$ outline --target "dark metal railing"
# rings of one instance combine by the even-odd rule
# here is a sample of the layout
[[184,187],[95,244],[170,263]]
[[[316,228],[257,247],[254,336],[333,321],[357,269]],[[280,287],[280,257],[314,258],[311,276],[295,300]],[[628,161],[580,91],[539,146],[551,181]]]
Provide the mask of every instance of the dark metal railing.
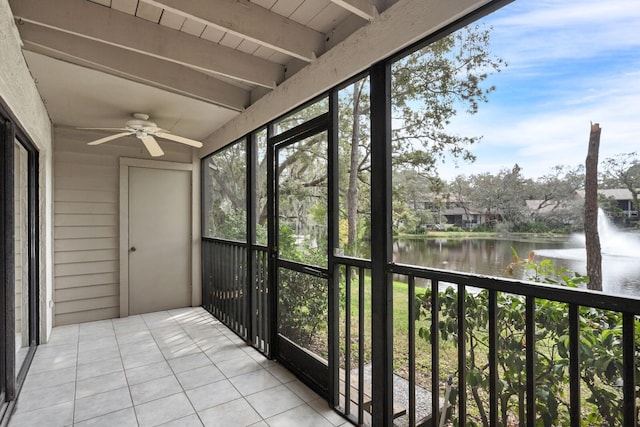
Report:
[[266,248],[239,242],[202,237],[202,301],[203,307],[250,344],[267,355],[270,349],[269,327],[271,319],[269,314],[268,255]]
[[[371,275],[371,262],[367,260],[347,257],[336,257],[335,261],[339,272],[339,283],[341,295],[344,295],[339,315],[343,330],[339,338],[344,349],[341,353],[340,362],[341,369],[339,389],[341,395],[339,411],[358,425],[363,425],[371,418],[365,419],[365,408],[370,411],[371,399],[371,388],[370,379],[366,380],[365,366],[370,356],[365,354],[367,328],[370,334],[371,324],[365,324],[365,314],[371,310],[370,302],[366,296],[366,288],[371,285],[367,279]],[[353,298],[357,298],[357,306],[352,308]],[[355,353],[356,364],[354,360],[353,348],[355,344]],[[352,327],[357,336],[353,337]]]
[[252,345],[264,354],[269,354],[270,350],[270,342],[269,335],[271,318],[269,310],[269,298],[268,249],[262,248],[254,248],[252,252],[252,280],[250,284],[252,290],[251,295],[252,307],[251,311],[252,333]]
[[[623,426],[637,426],[636,389],[636,335],[635,324],[636,316],[640,314],[640,299],[606,294],[601,292],[551,285],[452,272],[391,263],[388,274],[407,277],[409,300],[409,319],[415,319],[415,299],[416,279],[426,284],[430,291],[431,323],[430,345],[431,351],[431,415],[430,425],[438,425],[443,412],[440,391],[440,360],[441,338],[438,332],[440,299],[443,285],[450,285],[457,289],[457,346],[458,418],[462,421],[467,419],[467,343],[465,338],[468,310],[465,297],[469,288],[487,290],[488,352],[487,357],[488,371],[488,425],[499,426],[499,414],[500,372],[498,364],[498,322],[502,321],[497,304],[499,292],[525,299],[525,334],[526,412],[525,425],[536,425],[536,353],[536,300],[556,301],[567,305],[569,345],[569,407],[570,425],[580,426],[584,415],[581,407],[580,324],[581,308],[592,308],[619,313],[622,317],[622,381]],[[416,348],[415,322],[410,320],[408,334],[409,392],[408,425],[416,425]]]
[[238,335],[246,339],[247,335],[246,297],[247,293],[247,273],[248,269],[246,244],[242,243],[202,238],[203,264],[203,306]]
[[[566,306],[568,363],[568,401],[566,405],[571,426],[581,425],[584,415],[584,399],[581,395],[583,367],[580,358],[584,308],[595,309],[616,313],[621,317],[621,409],[624,426],[637,426],[636,379],[636,361],[640,344],[636,340],[636,316],[640,316],[640,299],[574,288],[476,275],[390,263],[386,269],[390,286],[392,278],[406,278],[408,296],[407,309],[408,320],[407,329],[406,378],[401,379],[408,383],[405,407],[406,415],[394,406],[393,416],[404,416],[403,425],[439,425],[442,416],[457,406],[457,417],[461,422],[471,416],[468,363],[469,344],[467,340],[471,307],[477,300],[468,297],[482,291],[486,292],[485,304],[487,353],[486,358],[486,424],[493,426],[501,425],[501,377],[505,372],[499,358],[509,349],[500,349],[501,327],[505,321],[500,302],[503,295],[513,296],[524,303],[524,346],[523,393],[520,401],[525,408],[518,415],[521,425],[536,425],[538,418],[536,368],[536,336],[544,327],[536,318],[542,301],[552,301]],[[275,319],[270,312],[270,287],[267,249],[244,243],[202,238],[203,271],[203,306],[231,329],[260,351],[269,355],[271,326]],[[340,322],[340,329],[334,348],[339,348],[339,404],[336,409],[358,425],[370,424],[374,415],[372,409],[376,391],[372,386],[375,358],[371,351],[371,341],[377,332],[372,330],[371,281],[372,261],[340,256],[333,259],[341,297],[337,318],[328,320]],[[456,317],[454,350],[458,362],[446,361],[456,369],[457,393],[454,405],[450,407],[443,399],[442,355],[446,353],[437,328],[447,319],[440,311],[443,288],[451,285],[457,293],[454,313],[447,314]],[[430,324],[429,343],[422,342],[417,328]],[[430,380],[426,381],[424,360],[430,360]],[[424,288],[428,295],[421,300],[415,297],[419,288]],[[428,309],[420,312],[424,300],[428,300]],[[424,402],[425,390],[430,393],[430,401]],[[422,315],[425,323],[418,324],[416,320]],[[428,408],[428,421],[425,417],[425,404]]]

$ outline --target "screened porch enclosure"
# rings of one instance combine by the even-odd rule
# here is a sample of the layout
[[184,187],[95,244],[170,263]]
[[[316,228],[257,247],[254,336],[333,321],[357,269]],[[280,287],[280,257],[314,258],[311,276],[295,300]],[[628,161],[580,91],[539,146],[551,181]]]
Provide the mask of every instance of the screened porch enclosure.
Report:
[[[533,426],[550,405],[555,405],[555,422],[581,425],[584,411],[593,411],[596,393],[607,393],[611,401],[605,407],[611,422],[631,426],[637,423],[636,390],[640,302],[637,298],[613,296],[579,289],[444,271],[394,263],[391,257],[391,149],[383,137],[389,133],[388,94],[391,68],[383,63],[372,68],[370,73],[202,160],[203,234],[202,242],[203,306],[257,350],[286,366],[342,415],[359,425],[436,425],[474,418],[490,425],[509,425],[515,421]],[[369,251],[348,240],[346,226],[350,195],[348,165],[354,158],[370,172],[360,176],[371,191],[361,193],[360,213],[365,225],[360,231],[370,245]],[[353,102],[355,92],[367,101],[363,132],[358,156],[340,146],[342,128],[354,129],[339,103]],[[610,363],[612,383],[594,385],[587,372],[591,363]],[[585,339],[595,340],[605,348],[612,345],[617,350],[595,355],[583,345]],[[549,383],[544,377],[546,370],[564,370],[567,376],[563,384]],[[479,335],[486,350],[481,363],[467,356],[477,348]],[[561,387],[567,399],[550,400],[550,387]],[[518,320],[506,317],[507,307],[518,307]],[[549,305],[554,307],[555,318],[546,318]],[[361,146],[373,147],[368,154]]]
[[[419,138],[438,138],[440,129],[427,129],[427,136],[409,133],[420,124],[396,119],[394,112],[415,109],[420,102],[428,103],[424,94],[412,98],[401,91],[403,82],[417,69],[415,64],[433,64],[446,58],[437,54],[444,44],[454,40],[488,9],[455,23],[417,45],[369,68],[365,72],[202,159],[202,250],[203,306],[252,346],[282,364],[326,400],[333,409],[357,425],[439,426],[444,425],[510,426],[515,425],[638,425],[637,408],[640,300],[633,296],[615,296],[576,288],[441,270],[393,262],[394,232],[408,221],[395,210],[397,187],[402,184],[397,164],[414,162],[416,175],[426,155],[414,149]],[[484,65],[500,67],[499,60]]]
[[[528,202],[536,202],[538,194],[523,185],[523,158],[574,160],[583,138],[578,128],[594,119],[610,132],[607,147],[622,148],[638,134],[640,14],[631,0],[0,0],[0,424],[56,424],[48,414],[63,403],[64,418],[60,425],[98,422],[118,411],[105,404],[114,385],[90,366],[109,356],[117,367],[117,394],[132,425],[148,423],[137,417],[126,364],[153,361],[167,363],[189,349],[210,370],[219,361],[243,370],[246,363],[277,378],[264,389],[246,388],[230,411],[215,399],[226,394],[217,375],[189,373],[190,387],[165,365],[167,390],[184,396],[207,380],[207,390],[186,406],[193,424],[218,425],[223,411],[232,424],[376,426],[637,426],[640,400],[640,283],[627,294],[622,277],[639,274],[617,271],[613,293],[585,289],[584,277],[547,274],[517,257],[511,265],[495,257],[491,248],[473,258],[495,270],[534,268],[533,281],[462,272],[448,258],[434,266],[396,255],[449,223],[468,229],[481,225],[513,232],[516,219],[531,226]],[[173,247],[156,229],[140,240],[164,254],[135,265],[148,252],[140,242],[130,241],[150,218],[168,220],[158,227],[180,236]],[[176,195],[167,203],[179,208],[179,219],[161,206],[130,216],[129,201],[153,205],[138,195]],[[164,308],[141,308],[139,316],[130,306],[161,296],[160,290],[179,290]],[[156,141],[146,131],[122,132],[132,116],[151,116]],[[580,201],[571,198],[571,217],[550,217],[566,229],[579,230]],[[91,375],[91,406],[100,411],[74,418],[87,396],[75,391]],[[493,173],[515,178],[472,201],[471,188],[486,188]],[[161,424],[162,401],[152,400],[149,425]],[[179,190],[150,177],[181,175]],[[245,372],[224,372],[230,392]],[[515,200],[522,189],[536,200]],[[160,392],[154,383],[134,388]]]

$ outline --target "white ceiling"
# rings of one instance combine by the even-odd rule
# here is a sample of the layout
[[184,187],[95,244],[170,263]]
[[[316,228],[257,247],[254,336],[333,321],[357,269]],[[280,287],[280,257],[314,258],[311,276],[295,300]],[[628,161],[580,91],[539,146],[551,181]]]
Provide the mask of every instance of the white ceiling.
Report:
[[238,112],[212,104],[84,67],[68,63],[32,52],[25,52],[25,56],[51,119],[56,126],[71,127],[122,127],[127,120],[131,119],[131,114],[137,112],[146,113],[158,126],[175,134],[198,140],[205,138],[214,130],[235,116]]
[[131,114],[137,112],[149,114],[154,122],[173,133],[195,139],[203,139],[279,84],[323,54],[397,0],[150,0],[9,0],[24,44],[25,57],[54,125],[73,127],[121,127]]

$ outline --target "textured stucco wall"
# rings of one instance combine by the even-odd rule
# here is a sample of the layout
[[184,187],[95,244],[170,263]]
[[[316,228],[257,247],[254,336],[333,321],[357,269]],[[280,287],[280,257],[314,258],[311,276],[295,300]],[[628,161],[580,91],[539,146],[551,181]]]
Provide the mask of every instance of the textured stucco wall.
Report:
[[52,323],[52,314],[51,309],[53,273],[52,266],[52,220],[53,216],[52,197],[52,126],[46,109],[24,59],[21,49],[21,41],[7,0],[0,0],[0,97],[16,119],[19,125],[29,136],[32,142],[38,147],[39,155],[40,175],[39,179],[40,187],[40,303],[41,311],[41,341],[46,342]]

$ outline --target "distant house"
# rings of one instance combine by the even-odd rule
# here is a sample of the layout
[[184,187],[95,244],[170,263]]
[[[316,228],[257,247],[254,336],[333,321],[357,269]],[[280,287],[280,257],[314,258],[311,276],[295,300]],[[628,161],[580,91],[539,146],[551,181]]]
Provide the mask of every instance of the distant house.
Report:
[[479,224],[485,223],[486,215],[478,210],[461,207],[454,204],[448,204],[444,212],[448,224],[449,224],[465,228],[469,228]]
[[[624,214],[624,218],[628,221],[638,218],[638,211],[633,206],[633,199],[631,191],[627,189],[599,189],[598,194],[608,199],[615,199],[617,206]],[[585,193],[583,189],[576,192],[580,197],[584,198]]]

